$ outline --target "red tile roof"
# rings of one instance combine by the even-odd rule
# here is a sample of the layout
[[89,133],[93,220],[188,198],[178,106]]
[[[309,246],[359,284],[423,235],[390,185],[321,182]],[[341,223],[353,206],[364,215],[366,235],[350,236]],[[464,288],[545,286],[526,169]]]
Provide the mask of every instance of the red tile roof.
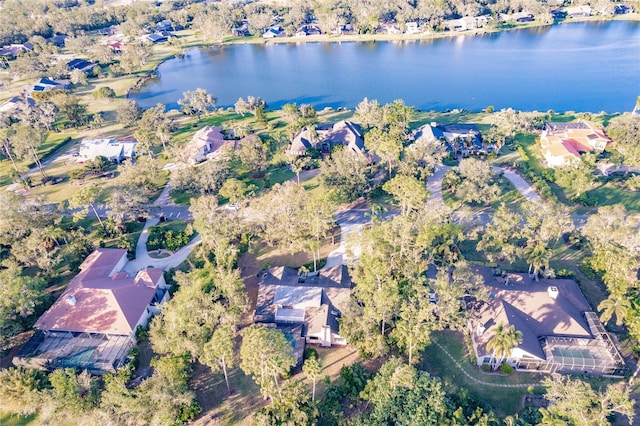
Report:
[[162,270],[155,268],[142,270],[134,277],[129,277],[126,273],[114,270],[120,263],[123,255],[126,256],[126,250],[116,249],[97,249],[81,264],[81,272],[73,278],[67,289],[51,307],[38,320],[35,325],[39,330],[50,330],[128,335],[135,331],[136,325],[155,296],[157,286],[162,276]]

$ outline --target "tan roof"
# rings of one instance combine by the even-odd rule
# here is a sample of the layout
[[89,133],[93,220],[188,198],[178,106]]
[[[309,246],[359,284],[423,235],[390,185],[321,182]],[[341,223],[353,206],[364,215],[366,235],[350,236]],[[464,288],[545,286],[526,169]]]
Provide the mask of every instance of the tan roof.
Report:
[[[472,326],[479,354],[487,354],[486,344],[492,339],[499,324],[512,325],[523,334],[523,342],[519,347],[529,353],[544,359],[544,355],[538,338],[546,336],[579,337],[592,338],[589,327],[582,313],[592,311],[575,281],[563,279],[533,281],[525,274],[510,274],[509,285],[499,284],[496,279],[486,284],[491,295],[489,301],[482,304],[472,318]],[[551,286],[558,288],[558,296],[554,299],[548,294]],[[484,327],[484,331],[479,337],[476,333],[479,326]]]
[[566,123],[547,123],[546,129],[542,134],[540,140],[541,147],[546,156],[569,159],[572,158],[580,158],[580,152],[591,152],[597,149],[603,148],[610,140],[606,135],[602,127],[588,121],[583,121],[578,122]]
[[130,277],[125,273],[117,271],[109,275],[127,250],[117,249],[97,249],[81,265],[81,272],[73,278],[68,287],[53,305],[38,320],[35,325],[39,330],[50,330],[127,335],[133,332],[148,305],[153,301],[158,283],[162,276],[162,270],[153,268],[142,270],[134,277]]

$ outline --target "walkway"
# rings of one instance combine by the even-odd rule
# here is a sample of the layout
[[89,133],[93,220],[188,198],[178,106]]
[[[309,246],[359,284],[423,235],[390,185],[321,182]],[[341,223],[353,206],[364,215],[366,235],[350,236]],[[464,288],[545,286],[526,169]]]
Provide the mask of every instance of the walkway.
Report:
[[136,259],[128,262],[123,269],[128,272],[133,274],[142,269],[149,267],[161,268],[167,270],[171,268],[175,268],[184,262],[196,245],[201,242],[201,236],[199,235],[193,238],[187,245],[176,252],[172,255],[164,258],[156,259],[149,256],[146,245],[149,235],[149,228],[158,224],[159,218],[148,218],[136,246]]
[[432,341],[435,345],[441,349],[454,363],[459,370],[469,379],[475,382],[485,386],[489,386],[505,388],[527,388],[530,386],[540,386],[540,383],[522,384],[501,384],[486,382],[478,379],[470,375],[459,363],[445,348],[436,341]]
[[[496,173],[500,173],[512,183],[525,199],[532,202],[541,202],[542,200],[539,194],[518,174],[508,169],[497,167],[493,167],[493,171]],[[442,201],[442,183],[444,176],[452,167],[444,165],[440,165],[436,170],[434,174],[427,179],[427,189],[430,194],[429,202],[433,202],[438,200]]]

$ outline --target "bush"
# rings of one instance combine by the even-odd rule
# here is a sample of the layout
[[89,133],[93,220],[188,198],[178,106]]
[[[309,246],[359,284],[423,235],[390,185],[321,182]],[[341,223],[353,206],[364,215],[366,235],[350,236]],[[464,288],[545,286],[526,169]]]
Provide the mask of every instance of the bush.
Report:
[[310,348],[306,348],[304,352],[304,359],[318,359],[318,353],[316,349],[312,347],[308,347]]
[[482,364],[481,367],[482,371],[483,371],[487,372],[491,370],[491,369],[490,365],[486,364]]
[[507,363],[505,362],[501,364],[500,369],[502,373],[509,374],[513,373],[513,367]]

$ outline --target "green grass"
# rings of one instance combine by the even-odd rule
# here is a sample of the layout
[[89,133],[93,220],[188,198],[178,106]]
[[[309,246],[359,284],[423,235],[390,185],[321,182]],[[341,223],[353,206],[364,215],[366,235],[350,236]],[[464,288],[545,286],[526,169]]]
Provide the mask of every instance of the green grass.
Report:
[[[501,415],[512,415],[521,409],[523,398],[527,392],[527,387],[507,388],[480,384],[468,378],[437,345],[431,344],[424,349],[423,356],[423,368],[442,380],[447,391],[453,393],[464,387],[474,399],[484,402]],[[471,376],[488,383],[497,384],[524,384],[539,383],[544,376],[535,374],[515,372],[510,375],[483,374],[477,366],[471,364],[467,352],[461,333],[450,331],[440,331],[432,333],[432,340],[437,342],[445,348]]]
[[37,414],[33,414],[26,416],[10,415],[0,414],[0,426],[24,426],[36,424]]

